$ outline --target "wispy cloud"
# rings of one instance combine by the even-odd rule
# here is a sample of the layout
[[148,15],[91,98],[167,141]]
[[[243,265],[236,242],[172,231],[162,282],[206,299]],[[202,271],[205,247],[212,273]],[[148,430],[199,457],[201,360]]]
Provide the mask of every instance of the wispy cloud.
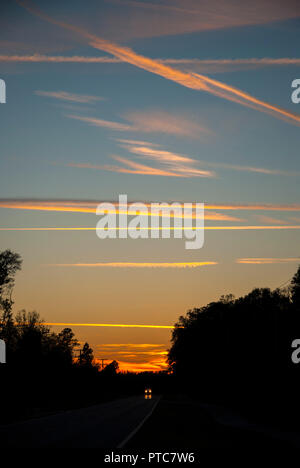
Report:
[[[186,155],[182,155],[158,148],[161,145],[144,142],[146,141],[118,139],[121,148],[125,149],[130,153],[146,159],[153,160],[166,167],[155,167],[139,163],[118,155],[111,155],[111,158],[123,164],[125,166],[111,165],[103,165],[88,163],[67,163],[66,166],[73,167],[91,169],[103,170],[122,173],[146,175],[157,175],[171,177],[216,177],[215,171],[204,170],[200,167],[217,168],[259,174],[276,176],[299,177],[300,171],[288,171],[280,169],[274,169],[244,165],[233,164],[199,160],[194,159]],[[76,116],[69,116],[92,124],[92,125],[105,127],[110,129],[123,131],[136,129],[136,128],[113,122],[106,121],[98,119]]]
[[160,268],[164,269],[169,268],[176,269],[191,268],[195,268],[205,266],[217,265],[217,262],[102,262],[98,263],[82,263],[60,264],[51,264],[47,266],[64,267],[73,267],[104,268]]
[[300,257],[296,258],[240,258],[236,260],[236,263],[243,264],[272,264],[293,263],[299,263],[300,265]]
[[113,156],[113,158],[126,165],[131,168],[131,173],[150,174],[178,177],[215,177],[215,172],[204,170],[197,168],[197,161],[185,155],[182,155],[172,152],[147,146],[127,145],[121,145],[131,153],[141,158],[153,160],[160,166],[158,168],[147,166],[119,156]]
[[147,141],[142,140],[130,139],[115,138],[115,142],[116,141],[123,144],[134,145],[142,146],[146,145],[153,147],[158,147],[161,145],[159,144]]
[[96,96],[87,95],[71,93],[64,91],[42,91],[38,90],[34,93],[39,96],[48,97],[56,99],[70,102],[83,103],[89,103],[89,104],[97,102],[97,101],[104,100],[104,98]]
[[289,171],[278,169],[274,169],[259,167],[244,165],[240,165],[225,163],[206,161],[202,160],[198,162],[206,166],[216,168],[221,168],[226,169],[243,172],[250,172],[268,175],[289,176],[300,176],[300,171]]
[[198,139],[206,135],[213,135],[213,132],[204,126],[196,122],[196,120],[182,114],[181,116],[175,115],[169,112],[160,110],[156,111],[131,112],[126,114],[124,118],[128,123],[117,122],[93,117],[86,117],[79,115],[71,114],[67,114],[66,117],[82,121],[87,123],[93,126],[107,128],[118,131],[150,133],[171,134],[176,136],[193,138]]
[[140,145],[127,143],[127,144],[122,143],[120,146],[140,158],[154,160],[157,166],[142,163],[117,155],[111,155],[112,159],[122,164],[122,166],[118,165],[100,165],[88,163],[67,163],[66,166],[71,167],[111,171],[113,172],[143,175],[151,175],[169,177],[179,177],[183,178],[198,177],[215,177],[215,172],[197,168],[197,161],[185,155],[181,155],[176,153],[157,148],[153,148],[153,144],[145,146],[145,144]]
[[89,163],[69,163],[65,166],[80,168],[101,170],[110,171],[118,173],[122,173],[144,175],[149,175],[169,177],[181,177],[181,176],[173,172],[149,166],[132,161],[128,159],[117,156],[112,156],[112,158],[124,164],[126,166],[110,165],[97,165]]
[[125,115],[126,120],[132,123],[133,127],[138,131],[146,133],[163,133],[177,136],[193,138],[197,139],[202,138],[206,135],[214,135],[213,131],[209,129],[203,124],[197,122],[197,118],[186,115],[182,110],[177,114],[175,110],[173,113],[162,110],[147,110],[145,111],[135,111],[127,112]]
[[[292,18],[299,16],[299,5],[296,0],[287,0],[283,2],[279,0],[253,0],[247,3],[230,0],[223,1],[217,0],[184,0],[163,0],[158,2],[154,1],[120,0],[110,0],[111,4],[116,2],[119,7],[106,17],[107,25],[104,32],[108,33],[107,29],[115,31],[114,37],[126,39],[135,38],[183,34],[188,33],[262,24]],[[124,22],[124,13],[126,13],[127,22]]]
[[[258,215],[256,216],[259,221],[263,223],[275,224],[284,225],[288,224],[288,221],[286,220],[276,218],[264,215]],[[300,222],[300,219],[297,220]]]
[[77,120],[85,122],[93,126],[107,128],[118,131],[132,131],[135,129],[131,126],[126,124],[106,120],[92,117],[87,117],[71,114],[67,114],[66,117]]

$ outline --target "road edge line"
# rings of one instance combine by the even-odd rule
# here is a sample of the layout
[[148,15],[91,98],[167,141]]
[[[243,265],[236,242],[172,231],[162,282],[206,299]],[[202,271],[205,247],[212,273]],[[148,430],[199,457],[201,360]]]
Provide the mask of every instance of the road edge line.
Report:
[[157,401],[156,402],[153,406],[151,410],[138,425],[134,430],[130,432],[128,436],[119,444],[117,446],[118,449],[123,448],[126,443],[137,433],[148,419],[153,413],[159,402],[161,398],[161,396],[159,396]]

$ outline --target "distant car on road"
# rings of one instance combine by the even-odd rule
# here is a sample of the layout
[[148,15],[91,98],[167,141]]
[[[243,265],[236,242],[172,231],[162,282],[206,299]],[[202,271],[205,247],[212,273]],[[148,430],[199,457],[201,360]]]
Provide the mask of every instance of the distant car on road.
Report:
[[152,395],[152,389],[148,387],[146,387],[145,390],[145,399],[151,399]]

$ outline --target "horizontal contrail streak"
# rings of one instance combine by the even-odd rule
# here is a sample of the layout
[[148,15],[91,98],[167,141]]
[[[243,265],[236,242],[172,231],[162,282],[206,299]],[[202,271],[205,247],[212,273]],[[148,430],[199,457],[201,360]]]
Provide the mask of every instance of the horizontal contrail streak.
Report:
[[[70,200],[66,199],[62,200],[56,199],[51,199],[47,200],[43,199],[9,199],[2,198],[0,201],[0,208],[32,210],[58,211],[91,213],[94,214],[99,203],[103,202],[98,200]],[[288,211],[300,211],[300,204],[290,204],[286,205],[278,204],[264,204],[266,203],[250,204],[216,203],[205,203],[205,210],[230,210],[234,211],[238,210],[245,211]],[[109,201],[105,200],[104,202],[109,202],[114,205],[116,210],[123,205],[116,201]],[[147,208],[151,208],[151,203],[158,203],[156,202],[143,201]],[[131,201],[128,201],[127,214],[130,214],[130,205]],[[177,202],[182,203],[182,202],[177,200]]]
[[[185,227],[185,230],[195,230],[199,229],[212,230],[271,230],[278,230],[283,229],[287,230],[294,229],[300,229],[300,225],[294,225],[258,226],[253,226],[223,226]],[[0,231],[95,231],[103,228],[89,227],[24,227],[18,228],[12,227],[14,228],[0,228]],[[153,230],[169,230],[184,229],[180,227],[169,226],[171,227],[158,227],[153,228]],[[151,231],[152,227],[146,228],[141,227],[137,230],[147,230]],[[124,229],[130,230],[130,228],[119,228],[117,227],[113,229],[117,230],[116,231]],[[103,230],[107,230],[104,227]],[[132,230],[136,230],[134,227]]]
[[202,266],[217,265],[217,262],[163,262],[165,263],[159,262],[113,262],[102,262],[98,263],[82,263],[60,264],[50,264],[46,266],[69,267],[101,267],[124,268],[194,268]]
[[[35,203],[23,201],[8,201],[10,200],[2,201],[0,199],[0,208],[23,210],[51,211],[64,212],[72,212],[79,213],[96,214],[96,210],[99,203],[91,203],[79,202],[75,203],[76,207],[72,202],[61,203],[57,202],[50,203],[52,202],[35,202]],[[241,221],[241,219],[235,217],[217,213],[205,213],[204,216],[206,220],[223,221]],[[111,203],[115,206],[113,213],[118,214],[136,215],[136,210],[133,210],[129,207],[120,210],[115,202]],[[183,219],[183,213],[179,214],[175,211],[170,210],[170,218],[179,218]],[[202,219],[202,216],[199,216],[194,213],[193,214],[184,216],[185,218]],[[139,216],[147,216],[151,218],[151,212],[139,212]],[[162,211],[158,213],[158,216],[162,217],[169,216]],[[145,203],[146,207],[151,207],[150,203]],[[106,213],[112,213],[112,211],[106,210]],[[94,207],[88,207],[87,205],[90,205]]]
[[130,328],[144,328],[165,329],[173,329],[174,327],[175,326],[165,325],[153,325],[131,324],[123,324],[91,323],[77,323],[57,322],[43,322],[44,325],[49,326],[60,326],[93,327],[109,327]]
[[236,260],[236,263],[243,264],[271,264],[292,263],[300,263],[300,257],[296,258],[241,258]]
[[213,210],[217,209],[222,210],[230,210],[253,211],[257,210],[264,211],[300,211],[300,205],[298,204],[285,205],[267,204],[221,204],[215,203],[217,204],[205,204],[205,210]]
[[[160,58],[155,59],[157,62],[176,65],[199,65],[216,66],[220,65],[227,66],[245,65],[266,66],[277,66],[300,65],[300,58],[290,58],[286,57],[276,58],[271,58],[265,57],[263,58],[255,58],[219,59],[212,59],[184,58],[180,59],[168,58],[164,59]],[[0,62],[39,63],[47,62],[54,63],[125,63],[122,59],[106,56],[52,56],[41,54],[34,54],[32,55],[0,55]]]

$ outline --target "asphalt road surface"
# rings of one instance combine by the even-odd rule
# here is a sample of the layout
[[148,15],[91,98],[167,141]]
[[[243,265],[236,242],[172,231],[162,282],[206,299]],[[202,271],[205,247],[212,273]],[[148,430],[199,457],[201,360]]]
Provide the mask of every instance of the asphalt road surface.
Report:
[[66,448],[115,448],[136,429],[152,410],[159,400],[159,396],[153,396],[151,400],[145,400],[144,395],[116,400],[85,408],[65,412],[41,418],[4,425],[0,425],[0,448],[18,447],[23,448],[45,448],[49,447]]

